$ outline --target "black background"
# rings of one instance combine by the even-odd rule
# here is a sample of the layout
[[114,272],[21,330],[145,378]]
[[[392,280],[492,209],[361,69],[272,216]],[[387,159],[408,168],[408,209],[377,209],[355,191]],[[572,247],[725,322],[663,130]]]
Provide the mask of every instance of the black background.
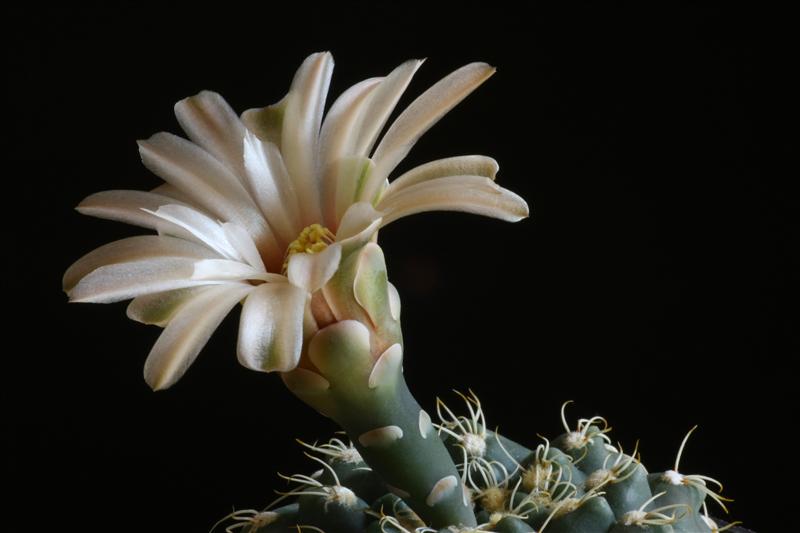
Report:
[[776,510],[783,460],[796,449],[789,412],[798,344],[796,302],[798,228],[789,184],[797,175],[781,165],[788,152],[788,78],[797,61],[788,61],[786,13],[675,3],[565,4],[557,12],[540,3],[510,9],[499,3],[383,3],[251,5],[229,2],[167,10],[121,7],[6,9],[4,19],[6,243],[2,277],[6,299],[3,405],[10,451],[3,456],[14,496],[5,518],[34,525],[75,526],[87,531],[203,531],[234,507],[262,507],[284,483],[274,474],[313,471],[292,440],[323,438],[336,429],[286,392],[278,377],[246,371],[235,360],[236,313],[226,321],[185,377],[169,391],[153,394],[142,381],[142,363],[159,330],[126,320],[123,306],[67,305],[59,279],[71,262],[97,246],[140,230],[78,215],[72,207],[97,189],[152,188],[158,181],[141,166],[134,141],[160,130],[178,131],[171,104],[204,88],[220,91],[237,111],[278,101],[287,90],[296,66],[310,52],[331,49],[336,61],[331,97],[364,77],[381,75],[409,57],[427,57],[400,106],[456,67],[478,59],[497,65],[497,74],[428,133],[399,170],[433,159],[467,153],[492,154],[501,164],[498,182],[527,198],[534,216],[515,225],[463,214],[428,214],[401,220],[381,233],[391,277],[402,297],[407,379],[422,405],[430,409],[437,394],[454,401],[450,389],[471,387],[482,397],[490,424],[534,447],[538,434],[559,434],[558,409],[564,400],[575,399],[569,417],[605,414],[626,450],[639,438],[643,460],[652,471],[668,468],[686,430],[700,424],[684,455],[683,472],[709,474],[724,480],[735,517],[764,532]]

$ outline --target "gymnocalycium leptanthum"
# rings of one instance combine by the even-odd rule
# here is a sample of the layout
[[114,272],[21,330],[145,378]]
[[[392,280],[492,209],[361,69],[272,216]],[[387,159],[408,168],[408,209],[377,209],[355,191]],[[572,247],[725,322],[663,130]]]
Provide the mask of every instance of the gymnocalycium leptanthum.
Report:
[[83,214],[130,223],[156,232],[111,242],[85,255],[68,269],[62,281],[71,301],[103,303],[132,299],[126,313],[134,320],[164,328],[144,364],[144,379],[155,391],[172,386],[189,367],[225,316],[241,302],[237,355],[241,364],[256,371],[279,372],[290,392],[341,426],[348,438],[303,445],[319,469],[314,474],[285,476],[297,485],[264,509],[236,511],[214,526],[229,532],[318,531],[333,533],[435,531],[661,532],[717,530],[704,507],[707,496],[724,506],[722,497],[708,487],[711,477],[679,474],[678,468],[649,475],[637,457],[611,445],[603,418],[582,419],[558,438],[530,449],[490,430],[476,395],[463,395],[467,414],[458,414],[438,400],[435,421],[413,398],[402,374],[403,351],[398,290],[389,282],[383,252],[376,240],[381,227],[404,216],[431,210],[459,210],[516,222],[528,216],[527,202],[494,182],[499,165],[490,157],[475,155],[450,157],[423,164],[392,178],[396,166],[429,128],[495,72],[486,63],[471,63],[449,74],[417,97],[380,135],[422,60],[408,60],[386,76],[367,79],[342,92],[322,118],[333,66],[331,53],[315,53],[302,62],[285,97],[273,105],[236,114],[220,95],[205,91],[176,103],[175,114],[188,139],[162,132],[138,143],[142,162],[165,183],[150,191],[112,190],[89,195],[77,208]]

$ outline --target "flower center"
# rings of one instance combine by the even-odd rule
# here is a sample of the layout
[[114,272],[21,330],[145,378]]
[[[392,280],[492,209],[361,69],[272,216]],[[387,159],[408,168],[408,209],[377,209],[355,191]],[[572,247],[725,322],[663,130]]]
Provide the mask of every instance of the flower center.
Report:
[[290,257],[297,253],[317,253],[323,250],[330,244],[334,242],[335,236],[329,229],[319,224],[315,223],[304,228],[296,239],[290,243],[287,249],[282,269],[284,274],[286,274]]

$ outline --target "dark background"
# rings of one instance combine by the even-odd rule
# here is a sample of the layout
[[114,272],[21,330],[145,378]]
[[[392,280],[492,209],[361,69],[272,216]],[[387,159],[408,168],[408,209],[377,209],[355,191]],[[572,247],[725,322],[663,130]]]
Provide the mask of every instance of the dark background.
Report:
[[794,396],[794,359],[798,352],[796,305],[798,227],[784,159],[788,154],[789,75],[797,62],[788,58],[786,13],[739,10],[726,4],[563,4],[557,12],[533,2],[526,12],[497,3],[364,3],[254,7],[230,2],[165,11],[135,7],[4,9],[6,245],[2,279],[5,293],[3,419],[10,451],[3,455],[13,499],[6,518],[31,525],[78,526],[87,531],[206,531],[215,520],[235,508],[262,507],[284,483],[274,474],[313,471],[292,440],[323,438],[336,429],[289,394],[277,376],[246,371],[234,359],[237,317],[229,317],[185,377],[168,392],[152,393],[141,378],[143,361],[159,330],[126,320],[123,306],[67,305],[59,279],[71,262],[97,246],[141,230],[78,215],[72,207],[97,189],[152,188],[158,181],[141,166],[134,141],[160,130],[178,131],[171,104],[204,88],[220,91],[237,111],[277,101],[286,92],[295,69],[309,52],[329,49],[337,62],[330,96],[365,77],[385,74],[408,57],[427,57],[400,106],[461,64],[480,59],[498,66],[497,74],[422,138],[401,168],[456,154],[484,153],[500,161],[499,183],[527,198],[534,216],[516,225],[460,214],[429,214],[402,220],[380,234],[392,278],[403,300],[407,379],[422,405],[431,410],[436,394],[456,402],[450,390],[471,387],[481,396],[491,425],[533,447],[539,434],[559,434],[558,408],[572,398],[569,419],[603,413],[627,450],[639,438],[643,461],[654,471],[669,468],[685,431],[700,424],[684,455],[682,470],[723,479],[735,518],[762,532],[776,514],[784,458],[796,448],[788,406]]

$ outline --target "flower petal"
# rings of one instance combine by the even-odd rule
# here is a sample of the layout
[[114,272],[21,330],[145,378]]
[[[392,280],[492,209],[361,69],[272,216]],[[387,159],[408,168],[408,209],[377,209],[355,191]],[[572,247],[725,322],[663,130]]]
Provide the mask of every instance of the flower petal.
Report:
[[418,183],[449,176],[468,175],[483,176],[494,180],[499,166],[493,158],[480,155],[469,155],[452,157],[433,161],[416,167],[403,174],[391,182],[388,188],[383,194],[384,198],[405,188]]
[[401,302],[400,298],[399,293],[394,285],[390,282],[388,282],[389,298],[389,305],[392,318],[396,321],[400,320],[401,312]]
[[333,60],[330,52],[311,54],[303,63],[296,73],[287,98],[281,138],[281,149],[287,169],[294,183],[303,217],[304,226],[320,221],[321,217],[320,201],[316,170],[318,150],[318,139],[325,101],[333,68]]
[[267,371],[289,371],[296,367],[300,357],[303,339],[303,318],[307,295],[305,291],[288,283],[266,283],[256,287],[244,303],[240,321],[238,344],[238,359],[243,366],[254,370]]
[[149,386],[155,390],[161,390],[169,387],[177,381],[194,361],[199,353],[224,318],[237,303],[253,290],[253,286],[241,284],[226,284],[208,288],[194,298],[176,313],[151,350],[144,367],[144,377]]
[[205,259],[195,262],[193,271],[191,275],[191,279],[201,281],[227,281],[250,280],[265,280],[271,277],[275,277],[272,279],[285,279],[277,274],[268,274],[264,271],[255,269],[251,266],[241,262],[224,259]]
[[382,220],[381,213],[375,210],[371,204],[367,202],[359,202],[351,205],[349,209],[345,212],[336,234],[336,241],[341,244],[343,248],[342,252],[344,256],[356,249],[361,247],[373,237],[382,224]]
[[323,286],[335,273],[339,266],[342,254],[341,245],[335,242],[320,252],[314,254],[308,253],[299,253],[293,254],[288,263],[287,274],[291,283],[306,290],[310,293],[314,292]]
[[493,74],[495,69],[486,63],[471,63],[455,71],[432,86],[409,105],[391,125],[373,154],[376,167],[360,198],[369,201],[378,193],[381,186],[390,173],[407,154],[419,138],[444,115]]
[[244,137],[245,128],[238,116],[224,99],[218,93],[210,91],[203,91],[195,95],[184,99],[175,104],[175,113],[179,123],[190,139],[225,164],[238,176],[243,177],[244,171],[242,156],[243,150],[242,142]]
[[287,100],[286,96],[277,103],[261,108],[255,108],[249,109],[242,113],[241,118],[247,129],[255,134],[261,141],[273,144],[280,149],[281,147],[281,134],[286,106]]
[[222,224],[223,233],[226,239],[244,261],[257,270],[262,272],[266,272],[266,268],[254,242],[246,230],[237,224],[228,222]]
[[147,168],[191,198],[195,204],[222,220],[238,223],[247,229],[264,255],[280,258],[283,251],[278,245],[265,219],[237,177],[210,154],[191,142],[167,133],[157,133],[147,140],[139,141],[140,151],[143,162]]
[[249,207],[254,207],[242,185],[234,174],[214,157],[203,149],[187,140],[166,132],[161,132],[138,142],[142,161],[148,169],[193,199],[197,203],[220,217],[229,218],[241,216],[240,210]]
[[99,267],[81,279],[68,293],[71,302],[109,303],[133,298],[146,294],[207,284],[210,282],[191,278],[196,260],[188,258],[164,257],[155,257],[149,259],[113,264]]
[[170,197],[151,192],[132,190],[110,190],[96,193],[86,197],[75,209],[83,214],[100,218],[118,221],[146,228],[153,229],[157,228],[158,218],[144,210],[154,211],[164,205],[181,203]]
[[166,234],[203,244],[215,251],[221,256],[237,260],[243,260],[236,249],[231,245],[221,224],[189,206],[165,205],[154,211],[146,211],[159,220],[156,228],[160,234]]
[[438,210],[449,211],[460,211],[478,214],[513,222],[520,220],[528,216],[528,206],[522,198],[510,191],[499,186],[489,179],[481,176],[451,176],[413,185],[384,198],[377,207],[384,215],[382,226],[399,218],[421,212]]
[[251,132],[247,130],[244,142],[244,160],[247,186],[252,197],[269,223],[283,243],[287,244],[295,238],[301,229],[300,215],[296,192],[282,158],[281,154],[276,145],[262,141]]
[[343,157],[328,170],[336,174],[336,189],[333,200],[335,207],[334,213],[336,222],[331,227],[336,228],[341,221],[347,209],[356,202],[358,202],[358,196],[370,174],[374,169],[374,164],[369,158],[359,157]]
[[204,212],[202,208],[196,205],[192,199],[184,193],[169,183],[164,183],[154,188],[150,192],[171,198],[178,201],[170,203],[177,204],[184,204],[189,205],[198,210]]
[[368,104],[362,116],[358,130],[358,137],[353,154],[363,156],[369,155],[379,135],[400,98],[406,89],[412,78],[424,60],[413,59],[405,62],[396,68],[387,76],[383,80],[375,91],[371,93]]
[[332,105],[326,116],[320,132],[320,155],[318,171],[321,177],[323,215],[326,226],[333,227],[338,219],[336,208],[336,198],[340,176],[347,174],[341,174],[342,167],[340,160],[351,157],[358,140],[357,120],[361,116],[369,96],[380,83],[382,78],[372,78],[360,82],[346,90]]
[[144,260],[159,257],[185,258],[191,261],[219,257],[213,251],[201,245],[181,239],[165,236],[146,235],[132,237],[112,242],[102,246],[86,254],[68,268],[63,277],[63,287],[66,292],[70,292],[80,280],[93,271],[102,266],[119,263]]
[[174,290],[144,295],[137,297],[131,301],[126,310],[128,318],[141,323],[165,327],[180,309],[194,298],[207,290],[211,286],[201,286]]

